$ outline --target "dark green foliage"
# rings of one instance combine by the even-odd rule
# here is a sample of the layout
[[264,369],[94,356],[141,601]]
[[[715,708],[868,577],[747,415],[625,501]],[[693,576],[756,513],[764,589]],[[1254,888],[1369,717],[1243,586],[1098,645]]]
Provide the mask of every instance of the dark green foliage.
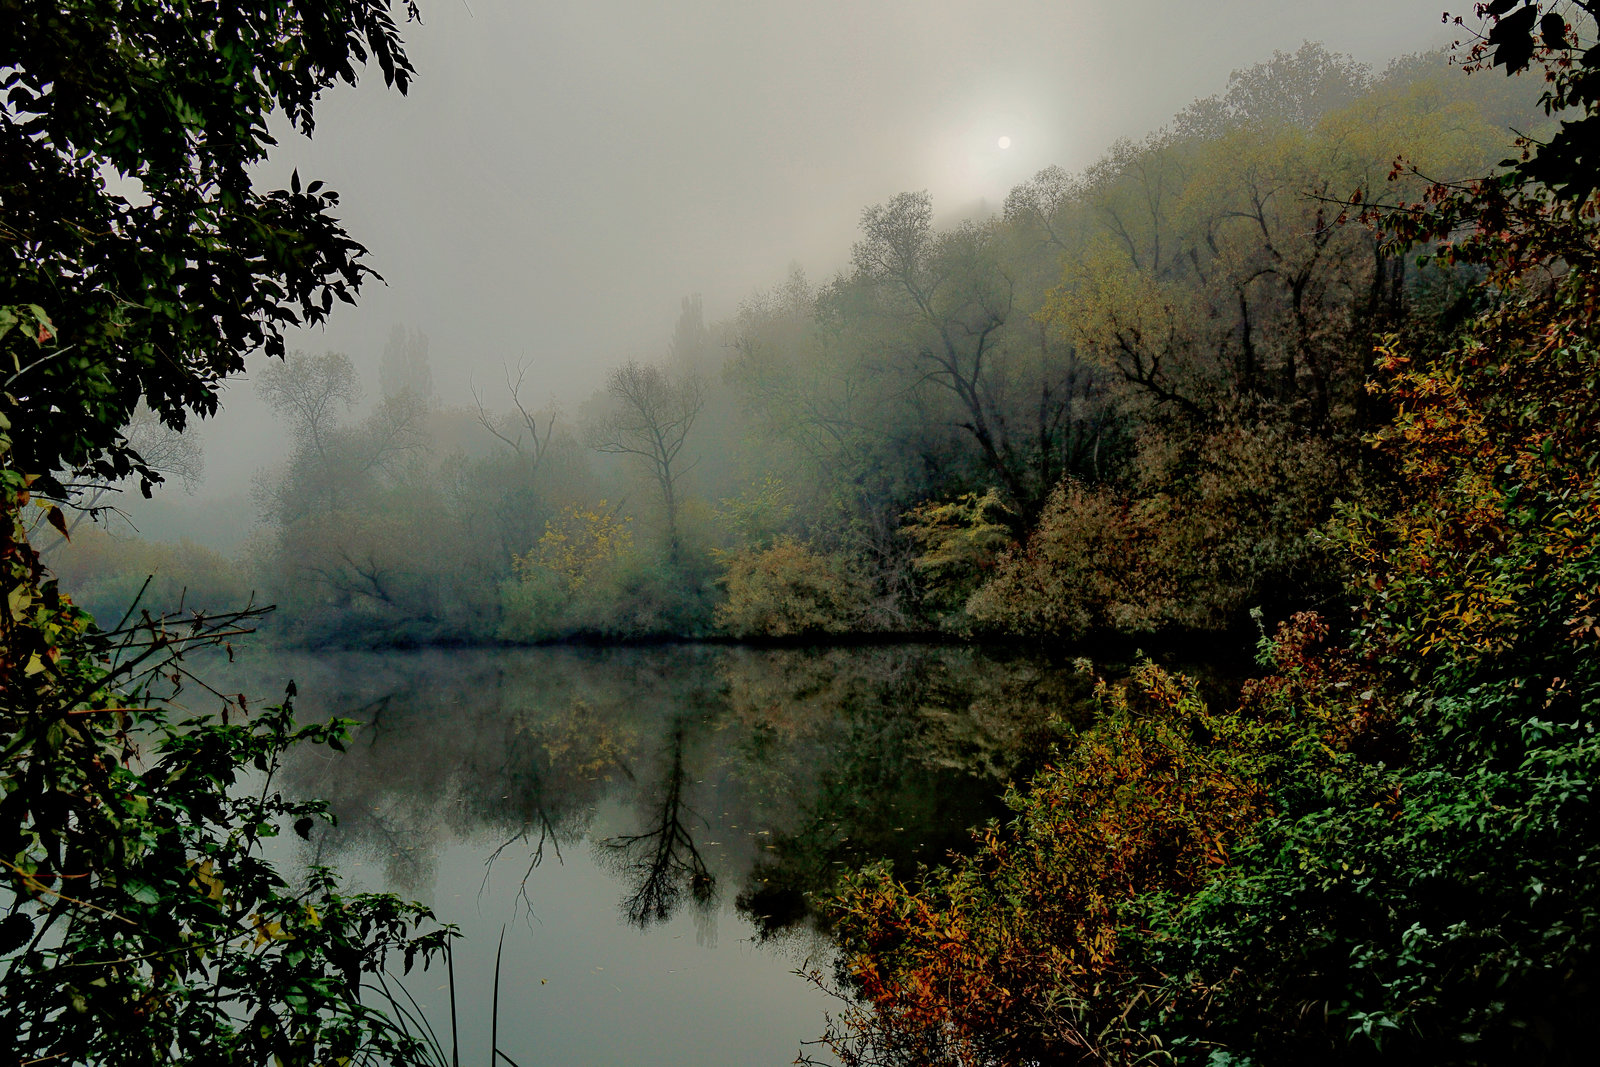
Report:
[[[146,488],[160,477],[129,442],[128,423],[141,402],[173,428],[216,409],[215,385],[257,348],[282,356],[284,327],[319,322],[373,273],[331,213],[337,196],[294,175],[287,190],[256,192],[248,171],[266,158],[268,116],[277,111],[308,135],[318,95],[371,61],[403,92],[412,76],[386,0],[244,6],[169,0],[132,4],[95,0],[54,4],[2,0],[0,17],[0,355],[8,369],[0,411],[0,860],[7,904],[0,925],[0,1027],[11,1062],[117,1064],[404,1064],[437,1057],[438,1047],[370,1005],[395,1007],[384,974],[430,959],[452,936],[424,908],[387,895],[341,895],[332,871],[313,868],[296,888],[262,857],[263,843],[287,825],[306,837],[324,806],[284,798],[272,781],[285,749],[301,742],[341,748],[350,723],[297,727],[290,705],[251,711],[245,697],[221,698],[222,716],[172,721],[166,703],[194,679],[180,660],[185,649],[228,645],[260,612],[162,614],[135,610],[106,630],[64,596],[29,542],[25,517],[35,495],[71,499],[70,471],[104,483],[136,474]],[[43,513],[63,538],[70,528],[54,505]]]
[[[243,5],[167,0],[130,7],[104,0],[51,4],[6,0],[0,4],[0,61],[6,105],[0,112],[0,307],[0,354],[11,369],[0,414],[10,423],[15,466],[37,475],[88,467],[97,476],[160,480],[128,446],[122,430],[141,398],[172,427],[216,410],[218,379],[242,370],[245,355],[259,348],[282,357],[284,328],[323,321],[336,300],[347,302],[372,270],[362,262],[366,252],[333,217],[338,195],[295,174],[288,190],[257,191],[248,174],[272,145],[267,117],[278,110],[305,135],[313,132],[313,106],[325,88],[358,80],[358,65],[375,62],[387,83],[405,92],[413,73],[398,36],[389,0],[332,0],[328,3]],[[59,482],[40,485],[59,495]]]
[[1529,138],[1526,156],[1510,168],[1513,180],[1537,183],[1575,206],[1587,200],[1600,183],[1600,163],[1595,154],[1595,146],[1600,140],[1600,117],[1594,110],[1600,102],[1600,45],[1591,40],[1586,51],[1577,33],[1569,32],[1568,15],[1581,11],[1591,22],[1600,17],[1600,5],[1590,0],[1573,0],[1569,3],[1535,0],[1496,0],[1484,9],[1495,21],[1473,52],[1474,58],[1505,69],[1508,76],[1527,69],[1542,48],[1564,64],[1576,63],[1569,75],[1550,87],[1543,99],[1547,113],[1570,108],[1582,109],[1583,114],[1565,118],[1548,142]]
[[105,633],[61,595],[22,535],[18,514],[27,499],[21,475],[6,470],[0,585],[6,607],[0,629],[0,860],[9,903],[0,934],[0,1023],[18,1060],[129,1064],[259,1064],[275,1056],[285,1063],[416,1062],[423,1043],[369,1005],[388,967],[426,961],[444,946],[450,930],[434,928],[428,910],[387,895],[341,896],[331,870],[313,869],[302,887],[293,887],[261,856],[261,845],[290,823],[304,837],[323,805],[286,799],[273,785],[285,749],[300,742],[342,747],[349,723],[296,727],[290,703],[251,713],[243,696],[225,701],[223,717],[170,721],[158,689],[172,690],[191,677],[178,658],[185,649],[225,643],[251,616],[152,618]]
[[1600,965],[1600,862],[1596,859],[1595,777],[1600,771],[1600,748],[1593,735],[1533,748],[1520,764],[1501,770],[1479,763],[1460,774],[1432,768],[1394,774],[1370,771],[1332,782],[1317,806],[1266,825],[1260,842],[1235,868],[1201,894],[1150,949],[1152,964],[1171,976],[1192,975],[1202,984],[1156,1032],[1186,1035],[1198,1063],[1205,1042],[1235,1049],[1238,1062],[1346,1063],[1353,1054],[1398,1063],[1586,1063],[1586,1033]]

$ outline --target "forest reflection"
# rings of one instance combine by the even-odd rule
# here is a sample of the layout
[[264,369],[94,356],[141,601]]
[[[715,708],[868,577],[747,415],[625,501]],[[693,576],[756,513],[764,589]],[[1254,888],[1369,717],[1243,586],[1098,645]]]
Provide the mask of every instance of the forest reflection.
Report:
[[884,858],[906,872],[967,844],[967,828],[1001,815],[1003,783],[1042,758],[1064,718],[1089,714],[1089,683],[1068,664],[1018,652],[926,645],[799,649],[671,645],[658,647],[322,655],[275,662],[298,673],[302,716],[346,716],[363,723],[346,753],[302,755],[287,771],[292,790],[327,798],[338,823],[314,841],[317,858],[332,861],[356,854],[381,864],[388,887],[426,897],[434,885],[439,853],[455,840],[483,841],[489,864],[522,864],[525,891],[534,868],[584,847],[618,880],[621,917],[642,928],[666,920],[687,903],[713,910],[725,897],[769,937],[810,921],[809,895],[829,888],[841,870]]

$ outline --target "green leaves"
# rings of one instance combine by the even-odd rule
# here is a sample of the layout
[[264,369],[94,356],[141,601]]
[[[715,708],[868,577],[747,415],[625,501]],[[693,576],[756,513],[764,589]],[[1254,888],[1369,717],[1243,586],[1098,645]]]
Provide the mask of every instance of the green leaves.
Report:
[[[0,307],[0,340],[4,340],[12,329],[22,326],[25,333],[31,337],[36,344],[43,344],[54,336],[54,328],[44,308],[37,304],[30,304],[20,307]],[[15,371],[20,374],[23,367],[14,364]]]
[[[1374,391],[1392,415],[1375,437],[1397,485],[1386,510],[1347,513],[1342,546],[1353,569],[1353,630],[1344,649],[1317,649],[1327,626],[1298,615],[1265,648],[1270,677],[1246,686],[1236,715],[1210,716],[1151,686],[1148,710],[1124,699],[1013,801],[1019,818],[980,837],[979,852],[908,887],[870,870],[847,883],[840,916],[859,992],[877,1008],[845,1062],[889,1062],[930,1033],[952,1036],[940,1062],[1398,1063],[1580,1062],[1588,1052],[1600,917],[1600,683],[1600,494],[1593,475],[1600,457],[1600,259],[1587,134],[1600,101],[1600,59],[1552,69],[1552,100],[1576,112],[1558,137],[1506,179],[1431,191],[1430,203],[1396,224],[1408,237],[1449,242],[1454,262],[1479,272],[1463,323],[1435,341],[1393,340],[1379,348]],[[1539,46],[1568,47],[1567,31],[1536,4],[1502,0],[1489,7],[1496,64],[1526,67]]]
[[292,744],[343,741],[349,722],[298,726],[290,704],[248,711],[239,697],[232,717],[171,721],[147,682],[181,669],[171,655],[253,616],[235,612],[227,625],[149,617],[108,636],[58,592],[23,536],[22,509],[28,478],[0,468],[0,873],[8,903],[0,925],[0,1029],[17,1059],[138,1065],[182,1064],[336,1063],[355,1056],[397,1065],[424,1061],[424,1042],[362,1001],[362,977],[383,974],[390,956],[428,963],[454,932],[434,925],[427,909],[383,895],[342,896],[330,871],[314,871],[296,888],[259,854],[260,843],[288,824],[305,837],[325,808],[265,788]]
[[[322,806],[238,787],[252,766],[269,782],[287,746],[304,741],[340,744],[346,725],[296,728],[289,704],[235,720],[171,722],[143,684],[185,646],[217,635],[199,616],[181,634],[151,615],[108,636],[58,593],[25,538],[20,513],[30,493],[65,499],[64,470],[111,481],[137,474],[146,489],[161,478],[129,444],[123,429],[141,400],[173,429],[216,410],[218,382],[258,348],[282,357],[284,328],[318,322],[375,274],[331,212],[339,200],[318,181],[260,193],[249,176],[272,144],[266,117],[279,110],[308,135],[317,96],[370,61],[403,93],[412,76],[387,0],[243,5],[87,0],[59,6],[0,0],[0,232],[0,456],[0,786],[0,854],[9,905],[0,926],[0,1028],[18,1061],[148,1064],[416,1062],[423,1042],[361,1002],[361,976],[382,973],[389,950],[428,960],[452,932],[413,933],[432,919],[426,909],[381,896],[340,897],[327,871],[296,892],[256,851],[286,821],[305,837]],[[115,191],[120,182],[138,185],[145,203]],[[68,532],[57,507],[46,520]]]
[[8,956],[13,952],[27,943],[33,936],[35,927],[33,918],[25,913],[15,912],[0,919],[0,957]]
[[146,905],[156,905],[162,902],[162,896],[159,890],[149,884],[137,879],[127,879],[122,882],[123,891],[131,898]]
[[1566,32],[1566,24],[1563,17],[1553,12],[1548,12],[1540,18],[1540,33],[1543,44],[1550,49],[1560,49],[1571,47]]
[[[373,271],[363,262],[366,253],[331,214],[337,195],[294,174],[288,191],[257,191],[247,175],[272,145],[265,119],[277,109],[309,135],[316,96],[336,82],[355,83],[359,64],[377,62],[387,82],[405,92],[412,73],[386,0],[360,0],[347,4],[193,5],[172,0],[132,7],[101,0],[72,5],[70,11],[4,0],[0,13],[8,32],[0,51],[7,107],[0,129],[0,226],[15,238],[0,245],[0,363],[14,372],[0,407],[13,432],[13,462],[35,475],[82,467],[96,477],[160,479],[118,433],[140,398],[175,428],[216,408],[215,384],[257,350],[282,356],[284,328],[323,321],[335,302],[348,302]],[[137,205],[102,175],[137,183],[149,203]],[[63,484],[47,480],[40,489],[61,497]]]

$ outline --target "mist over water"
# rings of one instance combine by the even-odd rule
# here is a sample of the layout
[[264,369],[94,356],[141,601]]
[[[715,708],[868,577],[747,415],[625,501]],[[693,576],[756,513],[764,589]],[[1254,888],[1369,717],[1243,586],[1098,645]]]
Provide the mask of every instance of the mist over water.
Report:
[[[1344,29],[1215,76],[1208,97],[1183,86],[1259,37],[1326,26],[1247,3],[1204,14],[1137,4],[1117,15],[1031,7],[995,20],[962,5],[923,10],[655,14],[555,15],[530,38],[541,65],[504,63],[513,13],[458,10],[416,30],[419,66],[439,71],[439,96],[349,93],[330,98],[313,143],[287,135],[275,162],[346,185],[349,219],[389,279],[282,361],[261,361],[223,399],[223,419],[179,438],[142,412],[127,434],[170,480],[153,502],[120,485],[92,489],[108,520],[43,549],[76,601],[98,612],[220,609],[243,601],[277,603],[267,637],[283,646],[356,648],[670,638],[983,633],[1076,640],[1100,631],[1225,631],[1250,626],[1248,613],[1327,603],[1338,583],[1317,528],[1368,479],[1345,445],[1370,429],[1373,340],[1404,322],[1447,336],[1463,278],[1394,253],[1371,228],[1329,216],[1343,198],[1420,196],[1424,175],[1467,178],[1497,166],[1509,131],[1537,121],[1532,82],[1463,74],[1446,50],[1370,61],[1334,49],[1379,46]],[[1071,54],[1158,10],[1193,31],[1183,65],[1163,33],[1142,54],[1152,72]],[[832,220],[813,227],[787,209],[801,201]],[[1133,138],[1076,133],[1104,119]],[[431,181],[439,196],[394,199]]]
[[[342,192],[342,217],[387,280],[292,345],[349,352],[375,395],[377,364],[390,329],[400,323],[430,336],[442,400],[468,404],[471,384],[497,384],[503,364],[531,363],[533,397],[575,410],[626,359],[664,356],[681,297],[704,293],[708,320],[731,316],[752,293],[779,285],[792,263],[820,283],[845,266],[861,209],[907,190],[929,189],[942,224],[998,212],[1010,188],[1050,165],[1081,171],[1120,138],[1141,138],[1195,99],[1225,90],[1229,73],[1311,40],[1380,68],[1395,56],[1449,42],[1434,3],[1382,0],[1336,5],[1240,0],[1208,6],[1149,0],[1111,6],[1073,2],[746,5],[599,3],[563,9],[484,0],[429,4],[405,36],[420,77],[407,98],[368,87],[327,95],[311,142],[287,132],[259,180],[281,186],[293,168]],[[290,451],[247,384],[226,388],[220,417],[208,424],[208,499],[241,495],[258,467]]]
[[[318,831],[294,858],[334,865],[357,885],[419,898],[465,931],[455,962],[466,1049],[486,1040],[495,951],[505,928],[499,1044],[520,1063],[783,1063],[817,1035],[832,1001],[792,970],[816,970],[832,981],[834,953],[810,906],[843,872],[886,857],[902,875],[971,846],[967,828],[1005,813],[998,794],[1014,773],[1041,758],[1052,729],[1090,713],[1087,678],[1047,657],[938,646],[888,646],[856,649],[651,648],[253,656],[205,672],[212,684],[269,694],[294,677],[302,718],[348,717],[361,722],[346,753],[299,750],[276,781],[297,796],[327,797],[338,825]],[[449,1016],[441,975],[430,971],[414,988],[439,1028]]]

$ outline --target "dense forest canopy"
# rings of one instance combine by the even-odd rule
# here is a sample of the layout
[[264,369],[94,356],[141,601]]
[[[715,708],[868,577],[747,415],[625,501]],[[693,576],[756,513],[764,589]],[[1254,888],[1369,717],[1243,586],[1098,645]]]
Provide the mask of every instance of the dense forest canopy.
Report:
[[[193,547],[141,546],[122,537],[87,535],[52,560],[90,602],[110,609],[154,569],[166,593],[222,603],[256,588],[281,605],[285,635],[302,642],[402,643],[563,637],[953,630],[1070,637],[1108,626],[1132,631],[1239,627],[1250,608],[1324,603],[1341,581],[1321,533],[1337,502],[1380,491],[1386,472],[1356,443],[1388,414],[1367,392],[1377,338],[1398,331],[1419,341],[1446,339],[1472,308],[1474,269],[1426,265],[1349,218],[1344,198],[1420,197],[1428,181],[1484,175],[1505,152],[1510,130],[1538,122],[1531,81],[1463,77],[1443,53],[1409,57],[1379,72],[1311,43],[1234,75],[1225,93],[1195,103],[1145,141],[1121,143],[1079,175],[1051,167],[1013,190],[999,215],[939,228],[927,193],[907,192],[864,210],[847,269],[818,283],[798,273],[749,299],[731,320],[707,322],[699,299],[687,298],[662,356],[619,368],[606,390],[576,412],[538,406],[538,363],[507,366],[503,382],[478,383],[476,409],[446,408],[433,395],[428,366],[449,354],[398,326],[383,350],[380,395],[358,405],[358,370],[342,353],[295,353],[256,384],[294,446],[287,465],[259,476],[254,499],[263,524],[240,569]],[[1398,155],[1415,167],[1393,179]]]

